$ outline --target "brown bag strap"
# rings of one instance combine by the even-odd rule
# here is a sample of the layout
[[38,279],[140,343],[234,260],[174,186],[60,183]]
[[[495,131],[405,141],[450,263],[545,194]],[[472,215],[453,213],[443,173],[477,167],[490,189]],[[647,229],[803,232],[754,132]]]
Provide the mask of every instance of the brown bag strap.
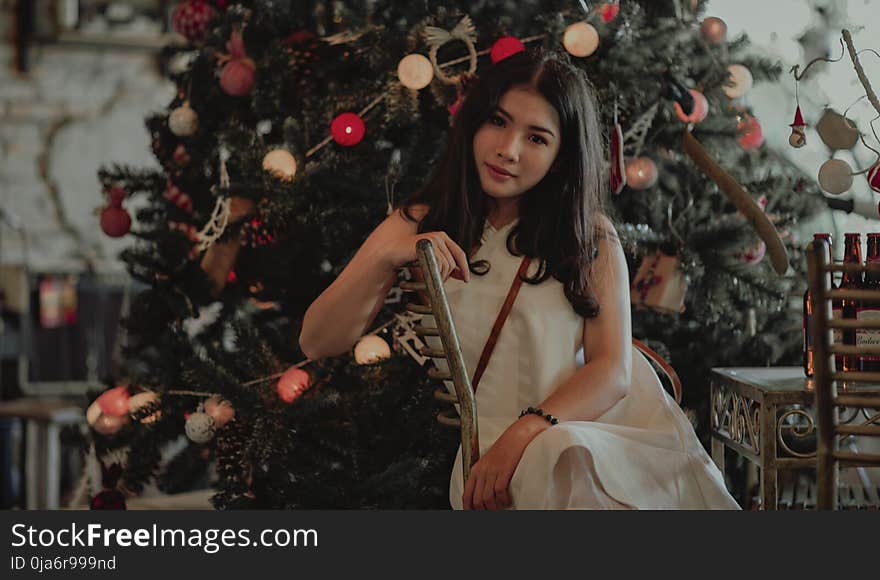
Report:
[[472,388],[475,393],[480,380],[487,366],[502,328],[511,310],[522,283],[522,278],[526,275],[531,259],[526,256],[522,261],[505,300],[497,317],[490,334],[484,347],[476,368],[472,382]]

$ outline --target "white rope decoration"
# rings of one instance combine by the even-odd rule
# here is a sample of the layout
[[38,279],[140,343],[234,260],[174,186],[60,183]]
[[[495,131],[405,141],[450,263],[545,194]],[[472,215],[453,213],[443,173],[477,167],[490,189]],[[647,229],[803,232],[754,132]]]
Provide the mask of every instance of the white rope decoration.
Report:
[[[211,217],[203,228],[198,233],[198,251],[202,252],[207,250],[224,232],[229,220],[231,202],[231,198],[227,196],[218,196],[212,213]],[[229,189],[230,181],[226,163],[229,153],[225,148],[221,146],[220,151],[220,189]]]
[[624,135],[624,151],[631,151],[633,157],[637,157],[641,152],[644,146],[647,135],[655,117],[659,107],[659,103],[655,102],[649,109],[634,122]]

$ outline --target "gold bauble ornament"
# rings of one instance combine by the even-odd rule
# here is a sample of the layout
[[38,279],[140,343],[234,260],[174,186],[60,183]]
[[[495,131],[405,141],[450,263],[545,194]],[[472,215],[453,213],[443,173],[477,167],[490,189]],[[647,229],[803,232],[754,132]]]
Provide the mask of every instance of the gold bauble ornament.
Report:
[[355,359],[358,364],[365,365],[372,364],[391,357],[391,351],[387,342],[377,335],[372,334],[362,337],[355,346],[354,353]]
[[627,186],[633,189],[642,190],[650,188],[657,182],[658,176],[658,171],[655,163],[649,157],[637,157],[627,161],[625,169]]
[[576,57],[587,57],[593,54],[597,49],[599,45],[599,34],[595,27],[588,23],[583,21],[569,25],[565,30],[563,34],[563,44],[566,50],[572,55]]
[[433,67],[429,59],[423,55],[414,53],[408,55],[399,61],[397,72],[401,85],[413,90],[419,90],[428,86],[433,79],[434,75]]
[[263,159],[262,166],[265,171],[269,172],[272,176],[284,181],[288,182],[292,181],[296,173],[297,168],[297,164],[295,159],[291,153],[284,149],[276,149],[266,154]]

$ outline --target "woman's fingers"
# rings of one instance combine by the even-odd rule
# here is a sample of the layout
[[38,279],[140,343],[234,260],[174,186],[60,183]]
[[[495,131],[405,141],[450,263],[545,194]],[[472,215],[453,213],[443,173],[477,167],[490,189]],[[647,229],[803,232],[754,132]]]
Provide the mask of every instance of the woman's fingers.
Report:
[[498,505],[496,501],[495,490],[495,483],[497,476],[488,475],[485,479],[482,494],[482,500],[487,509],[492,510],[498,510]]
[[453,241],[446,235],[447,242],[447,246],[454,260],[455,264],[460,271],[465,282],[469,281],[470,275],[467,256],[460,246]]

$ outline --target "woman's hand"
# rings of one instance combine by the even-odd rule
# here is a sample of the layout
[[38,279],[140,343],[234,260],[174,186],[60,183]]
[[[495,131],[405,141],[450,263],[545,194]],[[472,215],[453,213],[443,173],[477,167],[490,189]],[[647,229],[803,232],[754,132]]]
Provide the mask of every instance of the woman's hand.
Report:
[[512,505],[509,489],[509,484],[527,446],[536,435],[548,427],[549,423],[533,415],[529,415],[521,418],[511,424],[472,468],[464,490],[462,501],[463,509],[490,510],[504,509]]
[[416,246],[419,240],[427,239],[432,242],[442,279],[444,283],[450,276],[468,283],[470,276],[467,255],[445,232],[435,231],[413,235],[403,236],[387,246],[386,251],[386,259],[393,268],[399,268],[417,260],[417,253]]

